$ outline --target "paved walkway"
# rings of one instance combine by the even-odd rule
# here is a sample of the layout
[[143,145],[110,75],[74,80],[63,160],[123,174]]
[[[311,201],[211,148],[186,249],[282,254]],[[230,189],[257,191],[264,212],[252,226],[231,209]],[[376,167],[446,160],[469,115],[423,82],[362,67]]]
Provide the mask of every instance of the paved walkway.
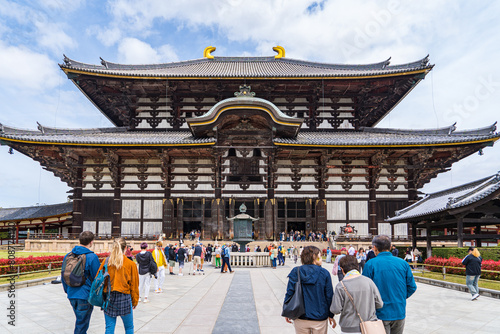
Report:
[[[292,267],[289,262],[286,266],[273,270],[269,268],[255,269],[234,268],[235,274],[223,274],[211,267],[206,267],[205,275],[197,276],[187,275],[188,269],[183,277],[167,275],[163,294],[150,293],[151,302],[147,304],[140,303],[134,312],[135,332],[140,333],[236,333],[294,333],[293,326],[286,323],[280,315],[287,281],[286,277]],[[470,302],[470,294],[417,283],[419,289],[408,301],[405,334],[437,333],[498,333],[500,326],[500,300],[481,296],[477,301]],[[8,326],[7,309],[9,300],[6,292],[0,293],[0,328],[0,333],[21,333],[25,334],[54,333],[73,333],[74,319],[73,311],[60,285],[48,284],[20,289],[16,291],[16,327]],[[89,333],[104,333],[104,315],[99,309],[94,309],[90,326]],[[123,324],[118,319],[116,333],[124,333]],[[329,333],[340,333],[338,326],[335,330],[330,328]],[[331,264],[323,264],[326,269],[331,270]],[[334,286],[338,281],[334,277]]]

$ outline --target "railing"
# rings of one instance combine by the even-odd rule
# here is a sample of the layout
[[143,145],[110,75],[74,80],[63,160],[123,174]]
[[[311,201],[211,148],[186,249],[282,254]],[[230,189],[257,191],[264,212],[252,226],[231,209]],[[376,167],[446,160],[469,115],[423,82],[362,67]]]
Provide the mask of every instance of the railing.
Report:
[[[67,233],[63,234],[53,233],[29,233],[27,237],[28,240],[78,240],[79,233]],[[157,240],[160,235],[150,234],[121,234],[120,237],[129,240]],[[116,237],[109,234],[98,234],[95,236],[95,240],[110,240]]]
[[[335,236],[335,240],[336,242],[349,241],[370,241],[374,238],[372,234],[360,235],[362,234],[345,234],[343,235],[337,235]],[[390,236],[392,242],[397,241],[407,241],[411,240],[411,236],[391,235],[393,236]]]
[[[0,266],[0,268],[12,268],[10,269],[17,267],[17,271],[16,269],[15,272],[7,274],[0,275],[0,278],[16,276],[17,276],[18,279],[22,275],[34,274],[38,273],[47,272],[51,273],[53,271],[59,271],[60,273],[61,264],[62,266],[62,261],[50,261],[52,262],[32,263],[20,264],[8,265]],[[21,271],[21,267],[32,266],[40,266],[42,265],[46,265],[48,269],[46,269],[24,272]]]
[[[441,268],[441,272],[443,276],[443,280],[446,280],[446,275],[454,275],[452,276],[466,277],[464,275],[460,275],[447,273],[447,269],[467,270],[466,269],[465,267],[454,267],[450,266],[434,265],[422,263],[412,262],[413,263],[409,263],[409,265],[414,267],[413,271],[416,268],[421,272],[423,277],[426,273],[435,273],[437,272],[430,271],[426,271],[426,267],[430,267]],[[500,271],[489,270],[481,269],[481,273],[485,273],[500,274]],[[499,283],[500,281],[496,280],[484,279],[482,277],[482,280],[486,280]],[[418,269],[419,266],[422,267]]]
[[232,252],[230,258],[230,265],[237,267],[260,267],[271,266],[270,257],[265,251],[264,253],[260,252],[248,252],[244,253],[236,252]]

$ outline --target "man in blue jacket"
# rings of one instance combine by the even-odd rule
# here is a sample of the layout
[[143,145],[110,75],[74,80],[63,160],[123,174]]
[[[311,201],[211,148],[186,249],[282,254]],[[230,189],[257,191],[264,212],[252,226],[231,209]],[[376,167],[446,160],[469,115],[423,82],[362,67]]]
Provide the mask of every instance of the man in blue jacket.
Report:
[[366,276],[372,279],[378,288],[385,306],[380,309],[376,309],[377,319],[383,320],[384,326],[387,334],[402,334],[404,330],[404,326],[406,314],[406,299],[410,297],[417,289],[410,266],[407,262],[400,258],[393,256],[390,251],[391,247],[391,241],[389,237],[384,235],[374,236],[372,241],[373,251],[376,257],[371,260],[366,262],[362,275]]
[[[88,301],[91,286],[100,266],[99,260],[96,254],[90,249],[93,245],[94,235],[91,231],[84,231],[80,233],[79,238],[80,245],[75,246],[70,253],[77,255],[85,254],[86,257],[84,274],[86,278],[85,284],[79,287],[72,287],[67,285],[63,277],[64,272],[61,273],[62,282],[64,290],[73,308],[76,318],[74,333],[86,333],[88,329],[93,308],[93,307]],[[65,261],[68,256],[68,253],[64,258],[63,263],[65,263]]]

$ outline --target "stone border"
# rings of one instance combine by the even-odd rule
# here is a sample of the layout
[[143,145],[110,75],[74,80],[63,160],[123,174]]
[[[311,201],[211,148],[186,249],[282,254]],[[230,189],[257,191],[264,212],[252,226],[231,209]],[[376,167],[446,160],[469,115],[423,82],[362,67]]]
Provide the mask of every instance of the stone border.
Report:
[[[38,278],[40,279],[29,280],[18,282],[15,283],[16,290],[17,289],[24,288],[32,286],[41,285],[45,283],[49,283],[53,280],[54,280],[59,276],[50,276],[52,277]],[[0,292],[7,291],[11,285],[8,283],[4,284],[0,284]]]
[[[440,287],[456,290],[469,293],[469,291],[466,285],[462,284],[443,281],[422,277],[414,276],[415,281],[421,283],[427,284]],[[483,288],[479,288],[479,292],[481,296],[484,296],[493,298],[500,299],[500,290],[495,290]]]

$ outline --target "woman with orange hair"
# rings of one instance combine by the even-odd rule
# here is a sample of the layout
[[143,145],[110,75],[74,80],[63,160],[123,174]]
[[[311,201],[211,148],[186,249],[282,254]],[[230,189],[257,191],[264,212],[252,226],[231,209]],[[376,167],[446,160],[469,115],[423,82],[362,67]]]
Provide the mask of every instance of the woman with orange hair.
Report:
[[[124,255],[124,251],[126,247],[126,241],[122,238],[118,238],[114,240],[112,251],[108,259],[108,270],[110,278],[111,290],[108,305],[104,311],[106,328],[105,333],[107,334],[114,333],[116,324],[117,317],[120,316],[124,324],[126,334],[134,334],[133,314],[132,310],[137,306],[139,298],[139,279],[138,270],[136,264]],[[104,266],[106,260],[103,260],[98,272],[100,272]]]

